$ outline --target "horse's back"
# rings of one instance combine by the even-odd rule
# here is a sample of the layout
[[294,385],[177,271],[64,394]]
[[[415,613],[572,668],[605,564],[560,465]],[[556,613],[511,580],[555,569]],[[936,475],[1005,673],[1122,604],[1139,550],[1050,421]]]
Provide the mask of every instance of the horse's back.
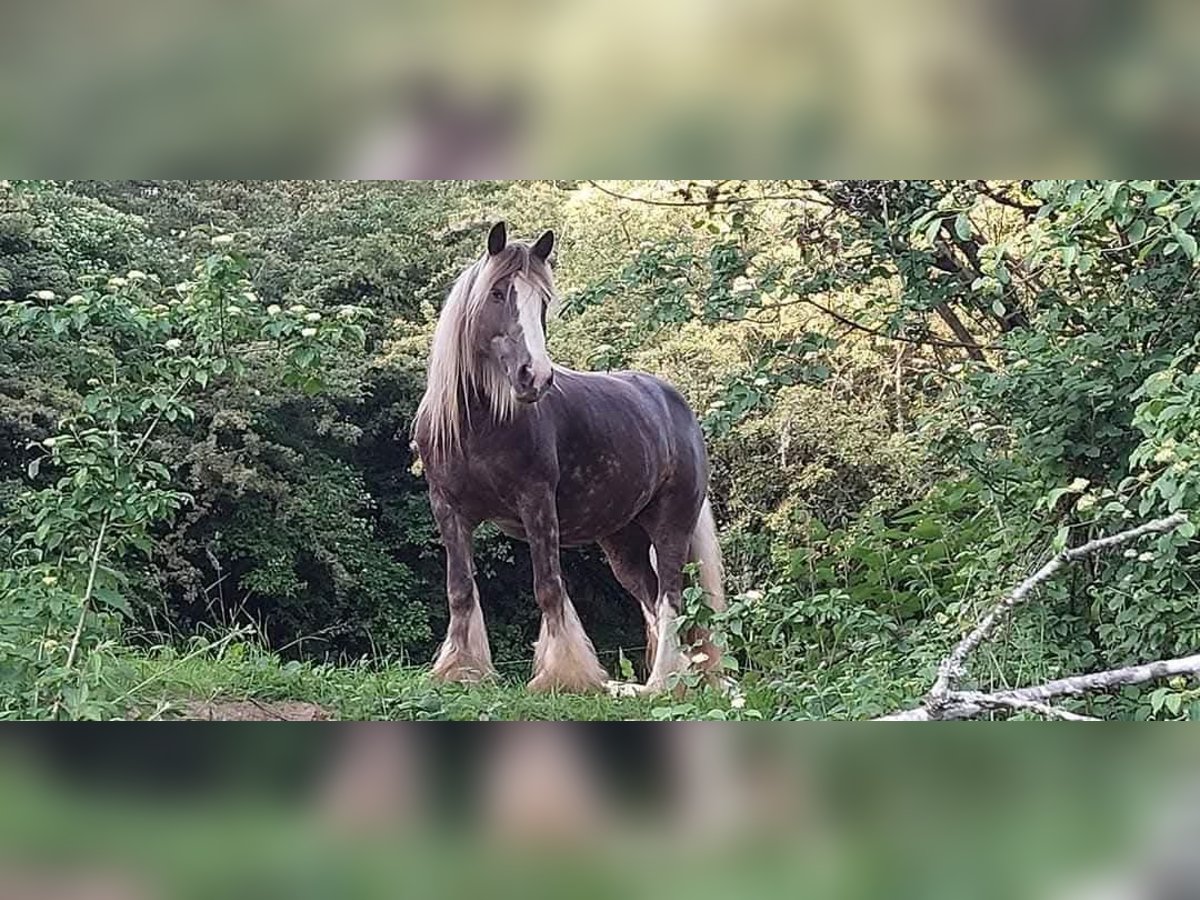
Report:
[[671,445],[684,441],[689,445],[697,443],[703,451],[703,442],[698,421],[688,402],[675,387],[663,379],[645,372],[626,370],[596,373],[559,369],[556,375],[564,402],[564,419],[569,423],[607,431],[615,424],[619,433],[627,430],[624,426],[633,421],[645,432],[645,437],[655,443],[664,442]]

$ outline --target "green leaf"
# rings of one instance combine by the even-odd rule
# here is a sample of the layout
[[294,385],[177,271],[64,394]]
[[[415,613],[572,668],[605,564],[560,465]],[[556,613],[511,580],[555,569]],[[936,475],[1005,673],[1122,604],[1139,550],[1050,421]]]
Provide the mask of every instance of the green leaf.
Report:
[[966,213],[959,213],[956,217],[954,226],[957,237],[961,240],[967,240],[971,234],[971,223]]
[[39,472],[42,459],[43,458],[39,457],[30,461],[27,467],[27,473],[29,478],[32,479],[36,478]]
[[94,597],[107,606],[118,611],[127,617],[132,617],[133,613],[125,598],[117,591],[111,587],[103,586],[95,586],[93,593]]
[[927,227],[925,233],[926,241],[931,245],[935,244],[938,234],[942,226],[942,219],[940,216],[933,219]]
[[1156,713],[1160,711],[1165,701],[1168,689],[1164,688],[1158,688],[1153,691],[1149,698],[1152,711]]
[[1194,261],[1197,256],[1197,242],[1195,238],[1189,234],[1180,230],[1175,230],[1173,235],[1188,258]]
[[1066,547],[1069,534],[1069,526],[1061,526],[1058,530],[1052,544],[1053,549],[1057,552],[1063,551]]
[[634,672],[632,664],[628,658],[624,654],[623,649],[618,648],[618,670],[621,678],[627,681],[631,681],[634,677]]

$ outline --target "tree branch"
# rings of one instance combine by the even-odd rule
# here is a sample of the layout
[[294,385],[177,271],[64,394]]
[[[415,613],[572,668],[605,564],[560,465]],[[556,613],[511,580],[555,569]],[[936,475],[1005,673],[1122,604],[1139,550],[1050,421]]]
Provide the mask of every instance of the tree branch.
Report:
[[[77,624],[72,636],[64,668],[68,673],[72,669],[79,647],[87,615],[90,609],[100,558],[102,554],[106,532],[110,518],[107,513],[101,521],[94,547],[84,595],[82,599]],[[56,719],[64,699],[61,687],[51,709],[51,718]]]
[[934,716],[926,705],[880,717],[877,721],[930,721],[936,719],[958,719],[971,718],[990,709],[1030,710],[1044,715],[1071,720],[1093,720],[1087,717],[1046,705],[1045,701],[1053,697],[1074,696],[1110,689],[1116,687],[1183,675],[1200,676],[1200,654],[1192,656],[1160,661],[1060,679],[1035,686],[990,693],[970,691],[952,691],[947,693],[945,706]]
[[[943,340],[938,338],[916,338],[900,335],[891,335],[853,320],[829,308],[807,296],[801,296],[794,303],[806,303],[851,329],[877,337],[889,340],[919,345],[961,348],[971,351],[981,351],[985,349],[998,350],[999,347],[972,342]],[[761,307],[761,309],[769,310],[792,304],[786,301]]]
[[1172,530],[1185,522],[1187,518],[1180,513],[1167,518],[1153,521],[1133,529],[1103,538],[1096,539],[1078,547],[1059,553],[1004,598],[954,649],[939,667],[938,677],[931,691],[932,696],[952,690],[963,674],[966,657],[989,637],[1001,620],[1017,605],[1025,601],[1033,589],[1051,578],[1056,572],[1067,564],[1102,550],[1128,542],[1149,533],[1160,533]]
[[965,707],[977,707],[981,709],[993,709],[1013,711],[1027,711],[1034,712],[1049,718],[1072,721],[1097,721],[1094,717],[1082,715],[1058,708],[1042,701],[1028,700],[1011,697],[1001,693],[991,694],[980,692],[963,692],[955,692],[955,699]]
[[1008,699],[1018,702],[1040,702],[1052,697],[1074,695],[1174,676],[1200,674],[1200,654],[1120,668],[1097,673],[1067,677],[1036,686],[997,692],[993,696],[1002,700]]
[[976,189],[996,203],[1019,210],[1028,215],[1034,215],[1040,211],[1040,205],[1025,203],[988,186],[985,181],[981,180],[976,183]]
[[178,398],[191,380],[189,377],[179,384],[168,400],[167,404],[160,409],[134,447],[129,461],[136,459],[165,413],[170,404]]
[[830,201],[818,193],[807,195],[783,194],[765,194],[756,196],[738,197],[726,196],[694,201],[690,200],[666,200],[640,197],[621,193],[606,187],[591,179],[584,179],[587,183],[601,192],[618,199],[650,205],[670,207],[702,207],[709,208],[722,204],[747,203],[763,201],[801,201],[828,206],[832,206]]
[[1154,533],[1165,533],[1179,527],[1188,520],[1181,512],[1110,536],[1099,538],[1059,553],[1002,599],[953,649],[939,666],[937,678],[919,708],[883,716],[880,720],[901,721],[923,721],[937,719],[968,718],[990,709],[1025,709],[1060,718],[1076,716],[1047,706],[1045,701],[1056,696],[1072,695],[1181,674],[1200,674],[1200,655],[1061,679],[1038,686],[987,693],[957,690],[957,685],[965,673],[966,660],[996,629],[1015,607],[1025,602],[1032,592],[1069,563]]
[[935,305],[934,310],[942,319],[959,340],[969,356],[974,360],[982,362],[986,359],[979,344],[974,342],[971,334],[948,303],[940,302]]

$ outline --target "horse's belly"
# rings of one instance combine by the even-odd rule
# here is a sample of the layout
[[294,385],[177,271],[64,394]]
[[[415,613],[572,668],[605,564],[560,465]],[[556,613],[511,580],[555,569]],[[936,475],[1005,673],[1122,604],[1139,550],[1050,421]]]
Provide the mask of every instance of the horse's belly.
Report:
[[558,495],[560,543],[567,546],[591,543],[621,530],[640,513],[652,499],[655,490],[651,485],[626,484],[561,488]]
[[[560,546],[579,546],[593,543],[622,529],[642,510],[652,497],[653,491],[648,488],[638,492],[615,491],[564,491],[560,489],[557,507],[559,531]],[[490,518],[496,527],[507,536],[524,541],[529,539],[520,519],[501,516]]]
[[492,521],[501,532],[510,537],[524,541],[527,537],[523,526],[521,522],[517,520],[499,519],[493,519]]

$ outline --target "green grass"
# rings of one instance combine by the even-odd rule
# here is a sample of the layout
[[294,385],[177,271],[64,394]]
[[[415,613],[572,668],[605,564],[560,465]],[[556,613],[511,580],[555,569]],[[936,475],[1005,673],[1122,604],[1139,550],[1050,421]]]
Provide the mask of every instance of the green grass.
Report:
[[349,720],[640,720],[760,717],[752,707],[733,709],[728,699],[711,691],[693,691],[684,701],[668,698],[613,698],[606,695],[532,694],[524,686],[529,673],[504,675],[492,682],[473,685],[442,684],[431,678],[427,668],[370,660],[340,665],[285,660],[257,645],[229,639],[213,642],[198,642],[188,651],[166,646],[146,651],[122,651],[114,677],[118,693],[124,696],[132,718],[172,718],[185,715],[188,704],[251,701],[266,705],[287,700],[320,705],[334,719]]

